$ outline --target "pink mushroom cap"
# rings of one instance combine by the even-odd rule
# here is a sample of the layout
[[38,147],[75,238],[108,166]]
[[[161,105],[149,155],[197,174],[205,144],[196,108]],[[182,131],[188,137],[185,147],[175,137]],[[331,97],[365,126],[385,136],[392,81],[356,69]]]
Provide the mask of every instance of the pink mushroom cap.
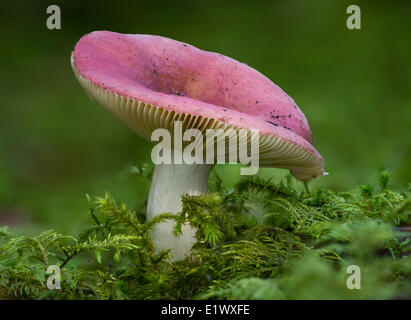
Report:
[[185,119],[188,127],[200,128],[200,124],[209,128],[216,124],[237,129],[258,129],[260,137],[260,166],[287,168],[298,180],[308,180],[324,174],[323,159],[313,146],[311,130],[304,115],[292,98],[287,95],[284,91],[261,73],[245,64],[221,54],[201,50],[191,45],[160,36],[136,34],[123,34],[106,31],[95,31],[84,36],[78,41],[72,54],[72,66],[77,78],[89,95],[117,116],[128,126],[148,140],[152,131],[160,127],[168,129],[171,125],[170,120]]

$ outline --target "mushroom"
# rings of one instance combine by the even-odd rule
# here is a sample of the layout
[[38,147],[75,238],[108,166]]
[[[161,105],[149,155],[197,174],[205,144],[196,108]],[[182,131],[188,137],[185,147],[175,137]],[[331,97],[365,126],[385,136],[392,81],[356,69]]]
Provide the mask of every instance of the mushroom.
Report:
[[[198,129],[203,133],[208,129],[220,129],[224,132],[244,130],[249,134],[254,130],[258,130],[259,166],[285,168],[298,180],[305,181],[324,175],[323,159],[312,145],[311,130],[304,115],[292,98],[265,76],[245,64],[220,54],[201,50],[191,45],[160,36],[136,34],[123,34],[106,31],[96,31],[83,36],[77,43],[71,57],[71,64],[77,79],[91,98],[96,100],[136,133],[149,140],[154,130],[161,128],[166,129],[172,134],[176,121],[181,121],[182,130]],[[213,167],[213,163],[191,164],[174,162],[170,164],[157,164],[155,167],[147,205],[147,219],[151,219],[160,213],[181,211],[181,194],[197,195],[207,193],[209,173]],[[183,259],[189,253],[195,241],[195,230],[187,223],[182,229],[182,235],[178,237],[172,233],[173,222],[166,222],[156,226],[151,234],[157,250],[170,249],[174,260]],[[174,146],[172,151],[178,157],[182,149]]]

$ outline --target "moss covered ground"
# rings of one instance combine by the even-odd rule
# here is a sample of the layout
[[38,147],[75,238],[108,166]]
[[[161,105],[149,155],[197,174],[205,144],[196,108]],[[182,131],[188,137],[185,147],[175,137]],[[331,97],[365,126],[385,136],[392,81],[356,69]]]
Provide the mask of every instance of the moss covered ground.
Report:
[[[276,183],[258,178],[240,180],[233,188],[226,188],[221,178],[214,173],[212,180],[215,191],[203,196],[182,196],[183,210],[177,215],[165,213],[151,221],[145,221],[145,206],[131,212],[124,204],[116,202],[108,193],[100,197],[85,196],[89,206],[90,223],[77,237],[67,236],[51,230],[32,237],[13,235],[13,231],[6,227],[0,227],[0,299],[394,299],[411,298],[411,276],[410,234],[407,230],[411,213],[411,187],[396,191],[389,187],[389,171],[381,171],[376,185],[364,184],[349,192],[336,192],[324,189],[298,191],[298,182],[289,177]],[[175,233],[179,234],[180,224],[188,222],[197,228],[197,242],[191,255],[182,261],[170,262],[167,251],[156,253],[149,235],[152,226],[167,219],[174,219],[176,223]],[[50,290],[46,288],[47,269],[51,264],[61,267],[61,290]],[[347,280],[350,275],[346,269],[352,265],[359,266],[361,274],[361,289],[347,289]],[[134,171],[150,179],[149,171],[134,167]]]

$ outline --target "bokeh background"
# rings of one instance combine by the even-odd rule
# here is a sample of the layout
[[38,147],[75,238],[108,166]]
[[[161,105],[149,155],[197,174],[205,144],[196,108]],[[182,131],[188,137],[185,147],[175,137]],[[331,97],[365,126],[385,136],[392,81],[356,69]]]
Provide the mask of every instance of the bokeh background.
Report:
[[[78,39],[88,32],[101,29],[126,33],[141,33],[161,35],[189,43],[206,50],[219,52],[244,62],[262,72],[292,96],[308,118],[313,132],[315,146],[323,156],[329,176],[318,179],[311,185],[338,190],[350,190],[362,183],[373,183],[380,169],[390,168],[395,187],[406,187],[411,180],[411,1],[329,1],[325,0],[249,1],[125,1],[121,0],[111,1],[3,1],[0,5],[0,27],[1,39],[0,62],[0,225],[8,224],[17,232],[32,233],[52,228],[61,232],[78,233],[88,220],[85,194],[101,195],[107,190],[117,199],[125,202],[133,209],[143,204],[149,190],[149,181],[129,173],[130,166],[149,163],[151,145],[132,132],[97,104],[90,101],[74,77],[69,62],[70,53]],[[46,7],[52,4],[60,5],[62,13],[62,30],[46,29]],[[351,31],[346,28],[347,6],[354,3],[361,7],[362,29]],[[219,166],[215,169],[228,186],[240,178],[238,166]],[[287,174],[284,170],[260,169],[260,175],[278,180]]]

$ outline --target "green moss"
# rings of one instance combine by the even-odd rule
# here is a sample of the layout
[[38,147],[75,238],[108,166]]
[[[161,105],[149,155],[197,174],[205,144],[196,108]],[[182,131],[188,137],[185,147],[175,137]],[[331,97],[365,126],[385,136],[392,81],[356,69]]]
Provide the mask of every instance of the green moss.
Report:
[[[49,231],[34,237],[14,237],[6,227],[0,228],[0,298],[7,299],[191,299],[206,298],[229,299],[371,299],[411,298],[411,281],[410,234],[400,228],[410,222],[411,208],[410,190],[399,191],[389,189],[389,171],[382,171],[378,186],[364,185],[351,192],[334,192],[330,190],[319,190],[300,193],[294,189],[290,177],[277,184],[256,178],[243,180],[232,189],[225,188],[221,179],[215,175],[216,192],[201,196],[183,195],[183,211],[177,215],[163,214],[146,223],[143,213],[130,211],[124,204],[118,204],[109,194],[92,200],[87,195],[91,225],[76,238]],[[175,233],[179,235],[181,225],[187,221],[197,228],[197,241],[191,256],[182,261],[172,262],[167,260],[168,252],[155,253],[153,244],[149,236],[152,226],[167,219],[174,219],[176,223]],[[60,265],[62,274],[62,290],[47,290],[45,283],[47,277],[46,270],[49,265]],[[361,290],[349,290],[346,286],[348,265],[358,265],[361,269]]]

